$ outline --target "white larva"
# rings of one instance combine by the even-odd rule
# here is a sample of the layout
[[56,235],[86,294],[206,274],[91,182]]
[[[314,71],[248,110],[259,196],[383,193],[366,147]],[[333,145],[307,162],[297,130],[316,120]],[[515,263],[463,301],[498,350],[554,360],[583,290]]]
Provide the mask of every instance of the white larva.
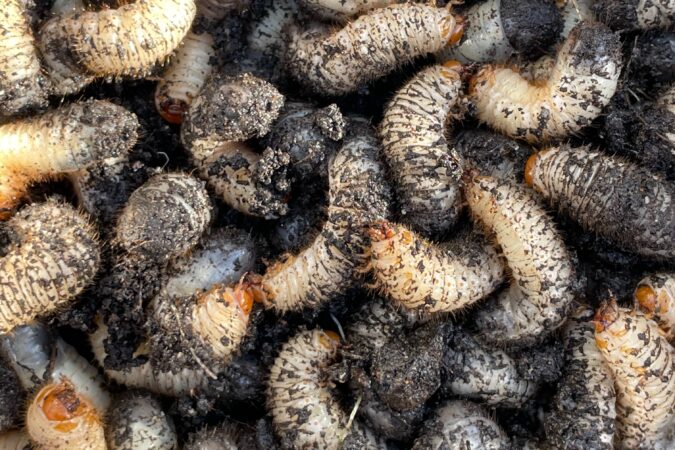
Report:
[[24,112],[32,108],[45,106],[48,85],[41,71],[41,66],[27,13],[21,0],[4,0],[0,15],[0,116],[8,116]]
[[398,3],[398,0],[299,0],[300,6],[306,10],[324,19],[346,21],[351,17],[364,13],[373,9],[379,8]]
[[469,93],[478,118],[495,129],[511,137],[534,143],[563,139],[574,134],[591,123],[608,103],[616,90],[621,69],[621,44],[618,36],[602,24],[582,22],[573,29],[558,53],[555,66],[545,83],[532,83],[511,68],[489,65],[480,70],[471,80]]
[[675,22],[675,0],[596,0],[594,8],[598,18],[609,25],[614,29],[624,30],[663,28],[667,28]]
[[369,231],[370,236],[369,263],[375,282],[375,287],[398,305],[423,313],[435,313],[456,311],[466,307],[485,297],[500,285],[505,276],[503,262],[492,246],[488,244],[477,246],[468,245],[468,251],[461,253],[435,245],[402,226],[382,222],[372,226]]
[[29,405],[26,417],[26,427],[31,438],[38,448],[54,450],[106,450],[102,415],[90,402],[87,398],[79,394],[71,383],[67,381],[62,381],[46,385],[38,392]]
[[30,437],[26,431],[23,429],[21,430],[16,430],[10,431],[0,434],[0,447],[4,450],[30,450],[32,447],[30,440]]
[[603,355],[613,375],[617,393],[616,403],[618,440],[616,448],[621,449],[649,448],[660,450],[671,448],[675,423],[675,350],[668,342],[656,323],[648,319],[638,310],[629,310],[618,306],[614,298],[599,307],[595,317],[595,333],[596,343]]
[[106,418],[106,438],[108,450],[173,450],[178,448],[177,437],[171,417],[164,412],[158,400],[147,394],[130,392],[126,392],[116,398]]
[[291,75],[321,95],[337,95],[349,93],[365,83],[388,73],[403,62],[419,56],[439,51],[446,46],[456,43],[462,36],[463,24],[451,14],[449,9],[415,4],[402,4],[373,10],[333,33],[327,25],[315,23],[305,32],[295,29],[291,29],[291,40],[287,54],[287,61]]
[[506,450],[511,448],[509,439],[496,422],[491,419],[487,411],[475,404],[469,402],[454,400],[442,404],[434,413],[432,417],[424,425],[420,436],[415,441],[412,450],[469,449]]
[[255,21],[247,38],[249,49],[260,53],[269,58],[281,59],[285,53],[286,49],[286,43],[284,37],[285,28],[295,21],[298,13],[298,6],[296,0],[277,0],[267,9],[265,14],[256,22]]
[[70,206],[51,200],[44,203],[27,206],[7,223],[16,238],[0,261],[0,296],[3,300],[0,304],[0,334],[8,332],[16,326],[29,322],[38,316],[50,313],[74,300],[83,289],[92,282],[99,268],[100,252],[95,230],[86,218]]
[[527,162],[525,170],[525,181],[546,198],[551,204],[577,221],[586,229],[598,234],[626,249],[652,258],[671,259],[675,257],[675,190],[672,185],[644,168],[617,158],[583,148],[574,148],[564,145],[534,154]]
[[572,29],[579,23],[583,21],[591,21],[595,20],[595,15],[592,9],[595,0],[556,0],[557,5],[560,10],[563,20],[563,29],[560,35],[564,38],[567,38]]
[[72,173],[92,165],[105,158],[124,155],[134,146],[137,136],[138,122],[136,116],[122,107],[106,101],[93,100],[70,104],[38,116],[13,122],[0,126],[0,216],[7,214],[22,198],[31,184],[66,173]]
[[655,321],[664,332],[667,339],[672,343],[675,339],[675,273],[657,273],[646,277],[639,282],[634,294],[634,298],[642,311],[649,318]]
[[475,177],[467,182],[465,194],[473,216],[492,234],[500,246],[512,274],[513,280],[509,288],[488,303],[487,307],[477,313],[476,324],[482,336],[490,342],[521,344],[535,340],[552,331],[562,324],[573,298],[574,272],[569,254],[551,218],[537,203],[534,197],[524,189],[490,177]]
[[395,94],[385,111],[379,132],[384,150],[383,154],[390,169],[401,206],[403,221],[428,234],[440,234],[448,230],[456,221],[461,210],[460,205],[461,196],[459,186],[462,168],[459,156],[448,148],[446,124],[459,107],[461,97],[462,81],[460,75],[463,67],[451,60],[443,65],[435,65],[421,71]]

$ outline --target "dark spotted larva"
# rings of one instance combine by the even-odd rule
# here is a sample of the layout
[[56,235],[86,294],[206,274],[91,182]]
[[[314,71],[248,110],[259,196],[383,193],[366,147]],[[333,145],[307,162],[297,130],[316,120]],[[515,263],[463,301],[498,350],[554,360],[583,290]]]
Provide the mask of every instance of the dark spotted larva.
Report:
[[161,62],[177,48],[189,30],[196,13],[195,0],[139,0],[133,3],[123,5],[118,8],[58,16],[48,21],[39,32],[41,48],[50,76],[57,86],[57,91],[62,94],[76,92],[84,83],[76,78],[98,76],[145,75],[157,62]]
[[94,100],[71,104],[36,117],[17,121],[0,126],[0,216],[7,215],[20,200],[32,183],[65,173],[74,172],[98,162],[105,158],[119,156],[128,152],[136,142],[138,122],[134,114],[121,107],[105,101]]
[[4,450],[29,450],[33,447],[30,442],[30,437],[26,430],[13,430],[0,434],[0,447]]
[[106,450],[106,444],[104,435],[103,420],[100,414],[87,398],[78,393],[73,385],[68,380],[49,384],[43,387],[29,404],[26,416],[26,427],[33,442],[40,448],[55,450]]
[[347,20],[351,17],[364,13],[370,10],[387,6],[399,2],[396,0],[299,0],[300,6],[313,14],[325,19],[339,20],[343,21]]
[[563,376],[553,401],[553,410],[547,417],[545,423],[548,442],[556,448],[568,450],[578,449],[597,450],[612,450],[615,432],[616,411],[615,407],[616,397],[613,376],[595,342],[594,329],[592,321],[593,311],[585,306],[580,306],[574,313],[564,328],[566,362]]
[[634,293],[634,297],[641,309],[647,317],[655,321],[664,332],[667,339],[672,342],[675,340],[675,273],[659,273],[648,276],[640,281]]
[[527,161],[524,179],[555,206],[578,222],[585,228],[609,239],[621,247],[642,255],[666,259],[675,257],[675,190],[673,186],[645,169],[617,158],[582,148],[571,149],[567,145],[538,152]]
[[415,4],[406,4],[391,6],[374,10],[350,23],[339,31],[331,32],[328,26],[316,23],[306,31],[291,29],[291,40],[287,54],[289,69],[294,77],[321,95],[338,95],[353,91],[363,84],[390,72],[398,65],[415,57],[439,51],[447,45],[452,45],[460,39],[463,31],[463,24],[451,14],[449,9]]
[[32,108],[46,106],[47,83],[42,73],[39,59],[29,20],[22,0],[5,0],[0,15],[0,116],[11,115],[24,112]]
[[394,225],[387,222],[381,222],[373,225],[370,230],[369,266],[375,280],[375,287],[399,305],[424,313],[450,312],[464,308],[485,297],[499,286],[504,278],[504,264],[490,244],[480,245],[456,245],[468,250],[461,253],[432,244],[401,225]]
[[50,313],[71,301],[92,281],[99,267],[100,253],[95,231],[88,220],[71,207],[53,200],[44,203],[27,206],[7,223],[16,237],[4,256],[0,261],[0,291],[3,300],[0,304],[0,333],[6,333],[16,326],[29,322],[38,316]]
[[467,10],[463,15],[467,25],[463,38],[457,46],[447,48],[437,55],[441,60],[456,59],[463,63],[480,62],[498,63],[505,62],[518,53],[528,58],[535,57],[556,41],[561,28],[561,17],[552,1],[542,0],[487,0],[476,4]]
[[458,184],[462,170],[459,156],[448,148],[445,136],[447,131],[445,125],[451,115],[458,106],[462,84],[460,76],[462,69],[455,61],[430,67],[420,72],[397,92],[387,107],[379,130],[386,161],[392,172],[394,183],[401,205],[402,220],[429,234],[440,234],[448,230],[456,221],[460,211],[460,190]]
[[659,28],[666,28],[675,23],[675,0],[596,0],[593,8],[597,15],[598,19],[610,25],[613,29],[624,30]]
[[551,219],[530,193],[519,187],[488,177],[476,177],[468,181],[465,194],[473,215],[494,237],[505,257],[513,278],[510,287],[489,303],[476,317],[477,326],[483,338],[493,342],[524,344],[552,331],[562,324],[573,298],[574,274],[571,258]]
[[310,307],[315,308],[353,284],[357,275],[358,267],[362,265],[363,253],[366,242],[365,226],[375,221],[385,219],[388,214],[390,191],[384,180],[384,167],[378,160],[377,142],[371,132],[365,127],[361,127],[358,135],[346,139],[345,144],[329,165],[329,199],[328,218],[321,232],[309,246],[297,255],[290,255],[268,268],[261,281],[265,305],[283,312]]
[[126,392],[117,396],[106,418],[106,438],[108,450],[173,450],[177,448],[177,438],[172,419],[163,410],[158,400],[147,394],[131,392]]
[[298,13],[298,6],[296,0],[275,0],[268,8],[261,18],[253,24],[252,28],[247,38],[249,49],[253,51],[261,53],[269,61],[273,59],[281,59],[285,53],[287,45],[284,37],[284,33],[287,26],[294,22]]
[[614,376],[617,398],[616,402],[618,442],[617,448],[622,449],[649,448],[664,450],[672,447],[671,442],[675,420],[673,412],[675,403],[675,351],[665,338],[655,322],[648,319],[640,312],[636,310],[631,311],[618,306],[615,299],[611,299],[597,310],[595,318],[595,333],[596,343]]
[[415,450],[438,449],[444,448],[453,449],[472,449],[507,450],[511,448],[509,439],[496,422],[491,419],[487,411],[475,404],[463,401],[456,400],[444,403],[435,411],[433,416],[424,424],[420,436],[415,441],[411,449]]
[[532,83],[511,68],[488,65],[480,70],[471,80],[469,92],[478,118],[495,129],[511,137],[534,143],[566,138],[588,125],[597,117],[615,93],[622,65],[620,38],[602,24],[582,22],[573,29],[558,53],[555,66],[547,80],[539,83]]

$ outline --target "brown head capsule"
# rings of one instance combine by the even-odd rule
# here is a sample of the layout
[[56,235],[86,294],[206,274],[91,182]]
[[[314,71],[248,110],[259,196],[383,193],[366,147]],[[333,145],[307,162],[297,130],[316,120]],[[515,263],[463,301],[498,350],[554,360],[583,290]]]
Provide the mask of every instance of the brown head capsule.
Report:
[[634,293],[634,298],[640,308],[648,318],[654,320],[665,333],[667,338],[671,343],[675,338],[675,273],[658,273],[649,276],[640,281]]

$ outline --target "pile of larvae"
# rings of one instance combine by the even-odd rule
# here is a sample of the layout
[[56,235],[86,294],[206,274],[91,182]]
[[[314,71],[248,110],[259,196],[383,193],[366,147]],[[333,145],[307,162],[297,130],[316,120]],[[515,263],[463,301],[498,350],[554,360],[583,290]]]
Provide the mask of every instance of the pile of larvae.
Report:
[[468,0],[464,2],[369,0],[0,0],[0,448],[4,450],[212,450],[343,449],[549,450],[674,449],[675,440],[675,0]]

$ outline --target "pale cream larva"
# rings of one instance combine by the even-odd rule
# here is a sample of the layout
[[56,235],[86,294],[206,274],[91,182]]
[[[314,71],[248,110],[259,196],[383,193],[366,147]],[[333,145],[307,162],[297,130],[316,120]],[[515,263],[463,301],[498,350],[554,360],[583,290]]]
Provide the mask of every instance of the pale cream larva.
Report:
[[61,450],[107,450],[104,434],[103,419],[101,415],[86,397],[78,393],[73,384],[68,381],[58,381],[46,385],[39,391],[29,404],[26,416],[26,427],[34,444],[40,449]]
[[451,14],[450,9],[416,4],[403,4],[376,9],[358,18],[340,30],[332,32],[326,24],[314,24],[304,31],[295,28],[291,30],[291,40],[287,53],[287,61],[290,72],[294,77],[317,93],[324,95],[338,95],[352,92],[365,83],[389,73],[399,65],[416,57],[435,52],[458,41],[462,36],[463,24]]
[[664,332],[667,338],[671,343],[675,341],[675,273],[667,273],[657,273],[646,277],[639,282],[634,293],[634,299],[647,317],[655,321]]
[[298,13],[299,8],[296,0],[279,0],[273,2],[266,10],[262,17],[254,23],[248,35],[247,40],[249,49],[261,53],[262,55],[270,58],[281,59],[285,53],[286,49],[286,42],[284,34],[287,26],[294,22]]
[[128,392],[117,395],[106,418],[106,428],[105,432],[108,450],[174,450],[178,448],[177,437],[173,422],[170,416],[164,412],[159,401],[152,396],[141,392]]
[[29,322],[38,316],[50,313],[72,301],[85,287],[91,283],[99,268],[100,256],[99,244],[93,227],[86,218],[70,206],[51,200],[44,203],[27,206],[7,223],[15,238],[0,262],[0,296],[3,300],[0,304],[0,333],[6,333],[16,326]]
[[539,152],[531,156],[525,167],[525,181],[557,208],[578,222],[586,229],[604,237],[621,247],[636,253],[654,258],[665,259],[675,258],[675,189],[673,185],[644,168],[618,158],[584,148],[574,148],[564,145]]
[[592,9],[595,0],[556,0],[556,3],[561,13],[563,21],[563,29],[560,35],[564,38],[567,38],[572,29],[580,22],[585,21],[591,21],[595,20],[595,15]]
[[598,19],[606,23],[614,29],[621,30],[648,29],[657,28],[666,28],[675,23],[675,0],[596,0],[594,7]]
[[393,4],[400,3],[396,0],[299,0],[300,6],[304,9],[324,19],[345,21],[354,16],[364,13],[373,9],[384,7]]
[[137,137],[138,121],[135,115],[124,108],[106,101],[90,100],[64,106],[39,116],[16,121],[0,126],[0,217],[7,216],[25,194],[32,183],[74,172],[92,165],[104,159],[125,154],[134,146]]
[[380,133],[385,159],[390,169],[401,206],[401,220],[428,234],[439,234],[448,230],[456,221],[461,210],[460,205],[461,195],[459,186],[462,170],[459,154],[448,149],[446,123],[453,115],[458,113],[461,98],[462,82],[461,78],[462,66],[452,60],[442,65],[435,65],[421,71],[395,94],[385,111],[380,127]]
[[23,430],[16,430],[10,431],[0,434],[0,447],[4,450],[30,450],[32,447],[29,436],[28,432],[22,429]]
[[555,66],[547,80],[534,84],[511,68],[491,65],[485,66],[470,81],[469,94],[478,118],[493,128],[513,138],[520,139],[533,143],[537,143],[566,138],[587,126],[597,117],[615,93],[622,65],[621,54],[621,43],[618,36],[600,23],[582,22],[573,29],[558,53]]
[[401,225],[396,225],[386,222],[375,223],[369,230],[370,242],[368,265],[374,278],[376,288],[397,304],[409,309],[424,313],[433,313],[457,311],[468,306],[485,297],[499,286],[505,276],[503,263],[495,249],[487,243],[480,245],[457,245],[465,248],[461,253],[433,244]]
[[656,323],[647,318],[638,310],[629,310],[618,306],[615,299],[610,299],[597,310],[595,318],[595,335],[596,343],[614,376],[617,398],[616,407],[617,415],[618,449],[634,449],[638,448],[662,450],[672,448],[673,432],[675,428],[675,350],[668,342]]
[[510,269],[513,279],[509,288],[502,292],[483,309],[477,313],[476,324],[483,338],[495,342],[526,345],[552,331],[563,323],[573,298],[574,272],[570,256],[551,218],[537,203],[533,195],[522,188],[490,177],[475,177],[467,181],[465,194],[474,218],[484,226],[500,247]]
[[145,76],[155,64],[164,60],[177,48],[189,30],[196,13],[195,0],[139,0],[133,3],[123,5],[116,9],[108,9],[58,16],[45,23],[39,34],[41,52],[44,58],[49,75],[56,87],[56,92],[63,95],[76,92],[94,77],[121,76]]
[[0,11],[0,116],[8,116],[24,112],[32,108],[45,106],[48,86],[44,76],[41,71],[40,61],[24,3],[20,0],[5,0]]

